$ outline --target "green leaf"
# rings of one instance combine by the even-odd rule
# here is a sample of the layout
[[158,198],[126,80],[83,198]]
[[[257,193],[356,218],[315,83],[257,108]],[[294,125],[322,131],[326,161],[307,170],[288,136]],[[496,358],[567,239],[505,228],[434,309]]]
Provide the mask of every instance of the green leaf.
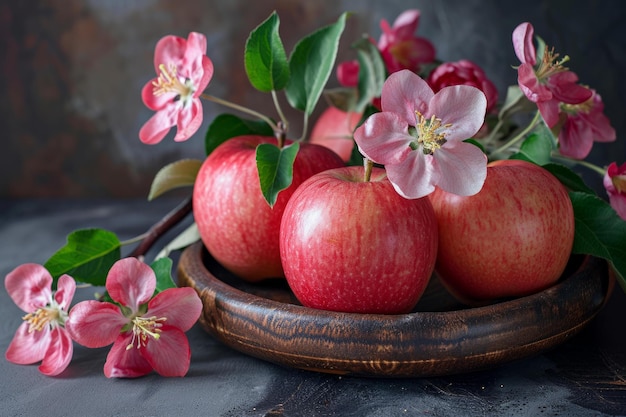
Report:
[[549,163],[551,160],[551,153],[553,146],[551,135],[550,135],[544,131],[543,132],[530,134],[524,141],[520,147],[519,152],[511,156],[511,159],[523,159],[534,163],[538,165],[543,165]]
[[616,273],[617,279],[622,288],[626,291],[626,222],[620,218],[611,206],[604,200],[594,195],[581,192],[569,192],[574,207],[575,223],[576,232],[572,252],[579,254],[586,254],[606,259],[611,265]]
[[148,200],[152,200],[170,190],[181,187],[189,186],[193,186],[198,172],[203,162],[203,161],[195,159],[184,159],[168,164],[159,170],[152,183],[148,198]]
[[530,111],[536,108],[536,104],[531,102],[526,97],[519,87],[518,85],[512,85],[508,87],[506,97],[498,115],[499,120],[506,120],[513,114],[522,111]]
[[272,144],[261,144],[257,147],[256,154],[257,167],[259,175],[261,190],[268,204],[272,207],[275,203],[279,192],[285,189],[291,185],[293,177],[293,165],[299,149],[299,143],[295,142],[291,144],[280,148]]
[[352,46],[357,49],[357,57],[359,64],[359,73],[358,86],[359,98],[356,104],[355,111],[362,112],[369,103],[376,97],[380,97],[383,85],[387,77],[386,68],[384,62],[376,45],[372,43],[368,37],[364,37]]
[[78,281],[98,286],[103,286],[110,267],[120,259],[120,241],[114,233],[101,229],[83,229],[72,232],[67,238],[67,243],[53,255],[44,265],[56,281],[62,274],[68,274]]
[[289,80],[289,67],[286,54],[278,32],[279,24],[279,18],[275,11],[269,17],[250,33],[246,43],[244,58],[245,69],[249,79],[254,88],[263,92],[277,91],[283,89]]
[[585,193],[590,194],[596,194],[593,190],[586,185],[581,177],[569,168],[563,165],[554,163],[549,163],[541,166],[550,172],[559,179],[559,181],[571,191],[576,191]]
[[236,136],[249,135],[274,136],[274,131],[265,121],[255,121],[247,120],[231,114],[221,114],[214,119],[208,128],[205,139],[205,149],[206,155],[212,153],[215,148],[227,140]]
[[171,271],[172,271],[173,260],[167,257],[163,257],[152,262],[150,266],[155,273],[156,277],[156,287],[155,294],[169,288],[175,288],[176,286],[173,280]]
[[316,105],[328,80],[335,62],[340,37],[345,27],[347,13],[343,13],[336,23],[320,29],[300,40],[295,46],[289,59],[290,78],[285,91],[287,99],[292,107],[302,111],[309,117]]

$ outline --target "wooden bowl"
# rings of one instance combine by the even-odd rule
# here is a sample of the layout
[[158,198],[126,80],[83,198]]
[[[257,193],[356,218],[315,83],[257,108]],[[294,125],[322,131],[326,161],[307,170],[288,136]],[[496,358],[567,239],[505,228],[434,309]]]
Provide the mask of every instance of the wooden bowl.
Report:
[[186,249],[181,256],[178,269],[179,284],[196,288],[205,306],[199,321],[205,330],[225,344],[241,352],[284,366],[327,373],[384,377],[416,377],[448,375],[483,369],[546,351],[571,337],[584,327],[602,308],[610,292],[609,270],[606,262],[593,257],[573,257],[566,272],[556,285],[536,294],[476,308],[467,308],[457,303],[434,278],[413,313],[398,315],[339,313],[300,306],[283,279],[257,284],[246,283],[226,271],[210,255],[200,242]]

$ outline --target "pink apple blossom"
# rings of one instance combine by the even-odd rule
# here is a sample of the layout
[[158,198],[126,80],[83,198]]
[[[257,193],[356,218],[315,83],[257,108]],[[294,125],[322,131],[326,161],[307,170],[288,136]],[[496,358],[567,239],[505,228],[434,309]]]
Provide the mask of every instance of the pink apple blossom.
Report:
[[157,77],[146,84],[142,91],[142,98],[145,105],[156,112],[144,125],[139,132],[140,140],[147,144],[155,144],[161,141],[173,126],[178,126],[174,141],[183,141],[188,139],[199,129],[203,118],[202,105],[199,97],[207,86],[213,74],[213,63],[206,55],[206,39],[204,35],[192,32],[186,40],[182,38],[170,35],[162,38],[156,45],[154,60]]
[[603,180],[603,184],[608,194],[610,203],[613,208],[622,219],[626,220],[626,163],[619,166],[613,161],[608,167]]
[[431,42],[424,38],[415,36],[419,21],[420,14],[419,10],[413,9],[405,11],[398,16],[391,27],[385,19],[381,20],[380,26],[383,32],[378,42],[378,47],[389,72],[393,73],[403,69],[408,69],[414,72],[419,72],[422,64],[434,61],[435,57],[435,49]]
[[486,177],[487,157],[477,146],[463,141],[475,135],[484,122],[486,107],[486,97],[478,88],[462,85],[445,87],[435,94],[425,80],[408,70],[403,70],[389,76],[383,86],[381,100],[382,112],[373,114],[355,131],[354,137],[361,153],[374,162],[384,165],[389,179],[398,193],[407,198],[418,198],[428,195],[438,186],[444,190],[459,195],[473,195],[480,191]]
[[[419,21],[420,14],[419,10],[411,9],[405,11],[398,16],[391,27],[385,18],[380,23],[382,33],[377,43],[377,47],[389,73],[393,73],[403,69],[419,72],[423,64],[430,63],[435,60],[435,49],[431,42],[425,38],[415,36]],[[358,61],[346,61],[338,65],[337,72],[337,77],[340,84],[347,87],[357,87],[359,66]],[[376,43],[372,38],[372,43]]]
[[67,328],[75,341],[87,347],[96,348],[113,344],[104,367],[104,372],[107,377],[138,377],[150,373],[153,369],[162,376],[184,376],[189,369],[191,352],[185,332],[190,329],[197,320],[202,310],[202,302],[193,288],[172,288],[164,290],[153,297],[156,286],[155,272],[149,266],[134,258],[124,258],[113,265],[109,271],[105,285],[110,296],[117,304],[92,300],[79,303],[70,310]]
[[455,62],[447,62],[440,65],[431,72],[426,80],[435,93],[444,87],[456,85],[469,85],[478,88],[485,94],[487,101],[487,112],[494,110],[497,104],[498,94],[497,88],[492,81],[488,79],[484,71],[476,64],[468,60],[462,60]]
[[42,361],[38,371],[46,375],[54,376],[59,374],[65,370],[71,360],[73,353],[73,347],[72,340],[64,325],[67,318],[67,312],[75,291],[76,285],[74,279],[67,275],[61,276],[58,281],[57,290],[52,292],[53,279],[49,272],[42,266],[37,264],[22,264],[8,274],[5,279],[5,286],[8,293],[17,306],[27,313],[23,318],[23,322],[16,332],[6,352],[5,356],[8,361],[18,364],[31,364]]
[[561,110],[567,116],[558,136],[559,146],[560,153],[571,158],[578,159],[583,159],[587,157],[591,150],[594,142],[611,142],[616,140],[616,133],[609,120],[604,113],[604,105],[599,94],[592,90],[593,96],[585,102],[577,105],[562,105]]
[[356,87],[358,84],[358,80],[359,64],[357,60],[352,60],[343,62],[338,65],[336,74],[338,80],[340,84],[346,87]]
[[563,65],[569,58],[558,59],[559,54],[546,47],[543,55],[537,62],[536,50],[533,43],[534,28],[530,23],[526,22],[517,26],[513,32],[512,39],[515,52],[521,64],[518,68],[518,85],[527,98],[536,104],[543,119],[550,128],[554,127],[559,121],[560,103],[571,104],[579,104],[588,100],[592,95],[591,91],[577,83],[578,76]]

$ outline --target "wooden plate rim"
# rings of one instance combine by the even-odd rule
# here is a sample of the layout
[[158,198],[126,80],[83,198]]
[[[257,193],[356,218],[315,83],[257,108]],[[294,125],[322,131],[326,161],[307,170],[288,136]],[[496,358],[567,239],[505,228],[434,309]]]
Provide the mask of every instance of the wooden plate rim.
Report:
[[233,287],[219,279],[208,269],[205,261],[210,255],[199,241],[182,252],[178,268],[179,284],[195,288],[203,300],[204,308],[200,321],[205,330],[227,345],[244,353],[281,365],[320,372],[385,377],[413,377],[444,375],[479,370],[543,352],[567,340],[583,328],[602,308],[610,292],[609,271],[605,261],[592,257],[586,257],[577,271],[546,290],[532,295],[481,307],[441,312],[419,312],[397,315],[343,313],[313,309],[258,296]]

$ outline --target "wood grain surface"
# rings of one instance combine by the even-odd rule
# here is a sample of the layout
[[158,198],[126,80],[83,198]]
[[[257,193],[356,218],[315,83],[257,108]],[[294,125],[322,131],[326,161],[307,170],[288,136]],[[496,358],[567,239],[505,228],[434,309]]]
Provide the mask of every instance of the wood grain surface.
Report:
[[578,259],[555,286],[533,295],[469,309],[457,303],[434,280],[413,313],[400,315],[356,314],[318,310],[300,306],[284,281],[279,280],[256,284],[246,283],[224,270],[199,243],[186,249],[181,256],[178,269],[179,284],[195,288],[203,300],[204,308],[200,321],[204,329],[223,343],[241,352],[284,366],[327,373],[385,377],[416,377],[449,375],[484,369],[546,351],[567,340],[583,328],[602,308],[611,291],[612,282],[606,262],[592,257]]

